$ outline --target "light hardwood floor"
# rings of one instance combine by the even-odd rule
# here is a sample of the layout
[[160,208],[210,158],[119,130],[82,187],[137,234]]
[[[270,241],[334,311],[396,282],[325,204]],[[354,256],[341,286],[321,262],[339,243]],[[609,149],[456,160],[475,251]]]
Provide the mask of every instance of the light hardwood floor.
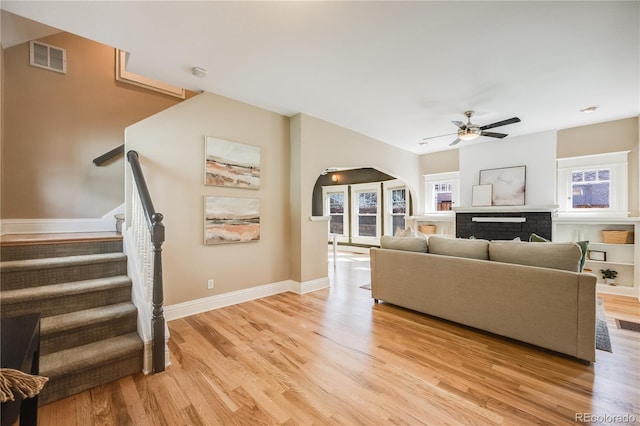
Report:
[[524,425],[528,424],[575,425],[577,418],[598,424],[640,424],[640,333],[616,329],[615,318],[640,321],[640,303],[634,299],[603,295],[614,353],[597,351],[597,362],[589,366],[553,353],[460,326],[383,303],[374,305],[369,291],[359,287],[369,282],[369,265],[367,256],[340,253],[335,270],[330,262],[331,288],[304,295],[282,294],[170,322],[172,366],[165,373],[149,376],[138,374],[40,408],[39,425],[242,425],[259,424],[342,425],[417,424],[438,425]]

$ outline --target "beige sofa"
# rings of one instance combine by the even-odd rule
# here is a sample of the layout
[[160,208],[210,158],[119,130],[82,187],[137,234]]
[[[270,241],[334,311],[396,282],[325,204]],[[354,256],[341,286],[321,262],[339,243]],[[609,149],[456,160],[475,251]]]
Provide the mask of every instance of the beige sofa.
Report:
[[434,236],[428,240],[421,238],[382,237],[381,248],[371,248],[371,280],[372,295],[376,303],[380,300],[417,311],[566,354],[588,362],[595,361],[596,275],[579,272],[582,251],[576,243],[537,243],[506,241],[466,240]]

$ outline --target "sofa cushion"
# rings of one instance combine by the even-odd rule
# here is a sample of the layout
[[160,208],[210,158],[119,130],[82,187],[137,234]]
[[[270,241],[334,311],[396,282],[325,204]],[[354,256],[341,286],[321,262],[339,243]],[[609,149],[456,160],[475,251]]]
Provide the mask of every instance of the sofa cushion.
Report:
[[[579,271],[582,272],[586,261],[586,256],[588,248],[589,241],[578,241],[576,242],[580,247],[582,252]],[[529,241],[534,242],[551,242],[551,241],[534,233],[531,233]]]
[[386,249],[401,250],[406,251],[421,252],[426,253],[428,250],[428,246],[427,239],[422,237],[404,237],[386,236],[382,236],[380,240],[380,244],[381,248]]
[[485,260],[489,260],[489,254],[488,249],[489,245],[489,241],[481,239],[467,239],[433,236],[429,238],[429,253],[436,254]]
[[561,243],[551,242],[543,244],[531,242],[497,241],[492,241],[489,246],[489,250],[490,260],[500,262],[542,267],[577,272],[579,272],[582,253],[579,245],[572,242]]

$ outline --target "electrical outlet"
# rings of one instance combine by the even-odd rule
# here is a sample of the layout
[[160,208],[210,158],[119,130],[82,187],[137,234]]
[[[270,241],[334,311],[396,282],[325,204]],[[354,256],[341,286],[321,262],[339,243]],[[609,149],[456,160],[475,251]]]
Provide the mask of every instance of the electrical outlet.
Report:
[[208,285],[208,289],[213,289],[214,287],[214,279],[209,279],[207,285]]

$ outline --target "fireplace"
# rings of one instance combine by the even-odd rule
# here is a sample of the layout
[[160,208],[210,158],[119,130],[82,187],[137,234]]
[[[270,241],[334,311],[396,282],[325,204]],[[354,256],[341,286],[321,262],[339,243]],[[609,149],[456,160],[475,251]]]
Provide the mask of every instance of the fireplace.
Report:
[[518,237],[524,241],[528,241],[530,235],[534,233],[550,240],[552,236],[552,211],[489,211],[485,209],[476,211],[466,210],[456,211],[456,238],[468,238],[472,237],[490,240],[511,240]]

